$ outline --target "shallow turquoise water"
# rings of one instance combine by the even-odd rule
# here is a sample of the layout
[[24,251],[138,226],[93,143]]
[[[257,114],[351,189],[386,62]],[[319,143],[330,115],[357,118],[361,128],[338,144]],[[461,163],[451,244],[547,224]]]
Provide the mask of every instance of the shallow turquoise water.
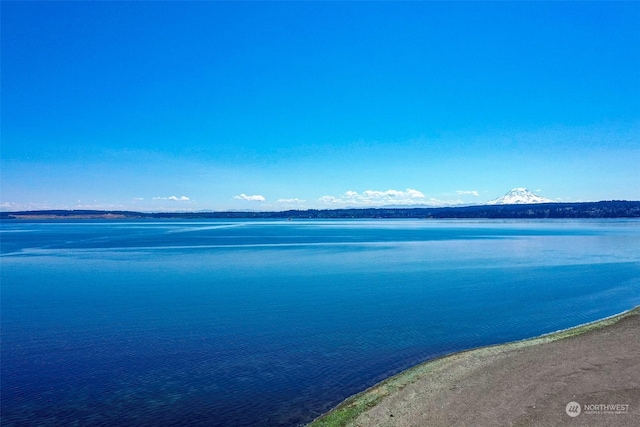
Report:
[[346,397],[416,363],[456,350],[530,337],[609,316],[640,304],[640,222],[631,220],[591,221],[209,221],[149,221],[7,222],[1,223],[2,425],[249,425],[296,425],[307,422]]

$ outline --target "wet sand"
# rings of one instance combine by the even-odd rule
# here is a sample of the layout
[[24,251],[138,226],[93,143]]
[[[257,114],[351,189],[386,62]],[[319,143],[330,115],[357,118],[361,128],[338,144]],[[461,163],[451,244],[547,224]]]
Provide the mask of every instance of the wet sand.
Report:
[[[345,401],[335,409],[312,423],[313,426],[474,426],[640,426],[640,307],[629,312],[595,323],[534,339],[462,352],[421,364],[387,380]],[[570,401],[580,404],[580,414],[571,418],[566,410]]]

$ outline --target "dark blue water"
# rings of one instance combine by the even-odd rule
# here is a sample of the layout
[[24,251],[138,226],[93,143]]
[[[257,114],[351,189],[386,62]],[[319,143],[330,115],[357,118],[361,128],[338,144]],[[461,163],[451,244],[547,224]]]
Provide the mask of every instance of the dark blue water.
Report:
[[250,222],[246,221],[34,222],[17,221],[1,223],[1,287],[2,345],[1,375],[2,425],[191,425],[195,426],[296,425],[308,422],[345,398],[409,366],[449,352],[530,337],[613,315],[640,304],[640,222],[631,220],[578,222],[458,221],[294,221]]

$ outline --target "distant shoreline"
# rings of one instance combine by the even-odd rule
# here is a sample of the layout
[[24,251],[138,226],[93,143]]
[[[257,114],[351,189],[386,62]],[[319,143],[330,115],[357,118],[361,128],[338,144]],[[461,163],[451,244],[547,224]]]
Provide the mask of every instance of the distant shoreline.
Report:
[[[640,306],[633,309],[593,322],[529,339],[453,353],[414,366],[347,399],[309,424],[309,427],[357,425],[361,427],[379,425],[399,426],[420,425],[472,425],[474,421],[478,425],[562,425],[577,421],[565,414],[565,405],[574,400],[585,404],[596,404],[600,401],[621,400],[621,404],[630,406],[624,413],[611,414],[620,425],[631,426],[640,421],[640,379],[637,374],[625,384],[624,366],[637,366],[640,361]],[[581,420],[587,424],[604,420],[585,413]],[[619,373],[620,377],[607,378],[607,368]],[[609,378],[613,384],[605,384]]]
[[320,210],[316,209],[302,210],[272,211],[163,212],[145,212],[106,210],[43,210],[0,212],[0,220],[45,220],[68,219],[80,220],[91,219],[105,219],[109,220],[126,219],[289,219],[466,219],[561,219],[640,218],[640,201],[601,201],[599,202],[522,204],[504,205],[483,205],[448,207],[437,207],[349,208]]

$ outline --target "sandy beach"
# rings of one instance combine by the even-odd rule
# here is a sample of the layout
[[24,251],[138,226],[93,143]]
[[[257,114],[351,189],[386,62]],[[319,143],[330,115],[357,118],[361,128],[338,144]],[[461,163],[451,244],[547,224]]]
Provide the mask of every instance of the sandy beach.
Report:
[[562,426],[640,426],[640,307],[626,313],[591,324],[534,339],[462,352],[421,364],[389,379],[347,400],[330,412],[313,422],[311,426]]

